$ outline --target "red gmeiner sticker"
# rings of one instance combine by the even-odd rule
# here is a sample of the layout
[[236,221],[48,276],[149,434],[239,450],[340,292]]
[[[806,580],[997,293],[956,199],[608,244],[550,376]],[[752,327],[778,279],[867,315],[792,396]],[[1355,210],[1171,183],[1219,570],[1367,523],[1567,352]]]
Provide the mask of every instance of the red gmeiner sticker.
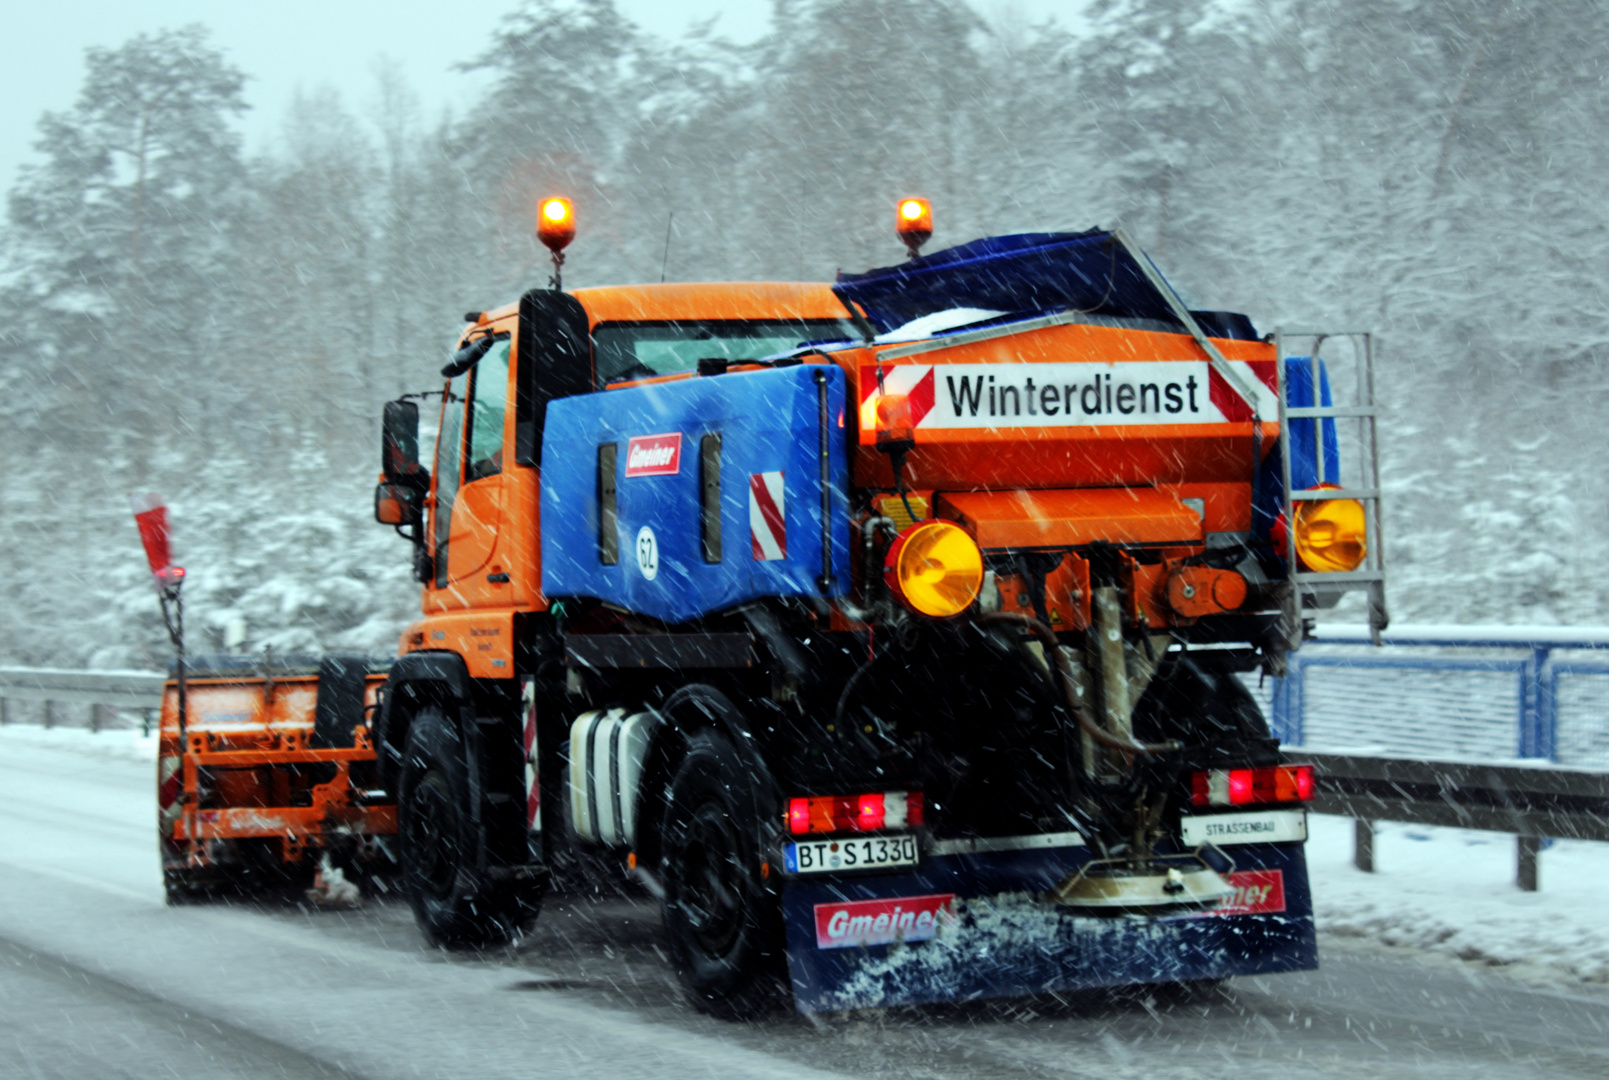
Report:
[[891,944],[897,941],[920,941],[933,939],[942,927],[956,920],[952,909],[955,894],[933,895],[814,905],[818,949],[828,949]]
[[1282,870],[1252,870],[1232,873],[1227,876],[1227,881],[1235,890],[1234,894],[1218,907],[1207,913],[1214,916],[1225,916],[1264,913],[1278,913],[1286,910]]
[[632,437],[629,441],[625,472],[627,478],[651,476],[677,475],[679,471],[682,436],[680,432]]

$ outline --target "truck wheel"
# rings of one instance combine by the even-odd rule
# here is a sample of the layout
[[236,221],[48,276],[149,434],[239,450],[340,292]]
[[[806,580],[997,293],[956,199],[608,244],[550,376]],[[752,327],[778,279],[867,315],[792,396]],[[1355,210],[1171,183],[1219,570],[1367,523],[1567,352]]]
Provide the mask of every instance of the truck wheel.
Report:
[[470,786],[461,736],[437,709],[427,708],[418,714],[411,725],[401,778],[398,825],[403,886],[421,931],[431,943],[450,948],[478,948],[508,941],[518,926],[518,904],[508,884],[495,882],[479,870],[482,837],[469,812]]
[[756,811],[754,782],[750,770],[723,736],[702,732],[690,738],[688,751],[670,783],[662,831],[663,918],[677,974],[697,1009],[731,1019],[751,1018],[776,1008],[785,998],[781,921],[778,901],[761,879],[760,823]]

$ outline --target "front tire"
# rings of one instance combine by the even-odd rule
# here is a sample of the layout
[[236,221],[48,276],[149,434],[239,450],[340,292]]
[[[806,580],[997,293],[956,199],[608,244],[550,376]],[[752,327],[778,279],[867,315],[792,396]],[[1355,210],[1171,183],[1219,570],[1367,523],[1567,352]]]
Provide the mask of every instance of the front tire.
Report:
[[662,831],[663,918],[678,978],[697,1009],[730,1019],[747,1019],[773,1010],[786,999],[784,952],[779,899],[762,878],[761,827],[756,784],[751,769],[723,736],[708,732],[692,735],[687,752],[670,783]]
[[518,895],[508,882],[497,882],[486,871],[484,822],[478,826],[470,810],[469,766],[462,737],[438,709],[421,710],[411,725],[401,777],[398,826],[403,887],[422,933],[431,943],[450,948],[479,948],[508,942],[520,928],[522,916]]

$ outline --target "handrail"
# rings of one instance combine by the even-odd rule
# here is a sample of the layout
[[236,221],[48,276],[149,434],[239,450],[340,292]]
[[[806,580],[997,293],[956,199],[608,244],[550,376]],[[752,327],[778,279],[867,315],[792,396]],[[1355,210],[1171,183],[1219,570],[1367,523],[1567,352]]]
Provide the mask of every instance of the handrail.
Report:
[[1355,823],[1354,862],[1361,871],[1374,871],[1373,839],[1375,822],[1385,820],[1513,833],[1517,838],[1517,885],[1526,892],[1539,888],[1539,856],[1545,836],[1609,842],[1609,771],[1529,762],[1482,762],[1452,759],[1424,760],[1393,755],[1316,752],[1288,749],[1283,752],[1286,762],[1314,765],[1316,776],[1315,795],[1309,806],[1313,812],[1352,817]]
[[[1512,756],[1528,759],[1556,760],[1560,753],[1559,691],[1560,675],[1604,674],[1602,659],[1560,659],[1555,652],[1609,652],[1609,627],[1567,627],[1544,625],[1397,624],[1380,635],[1380,644],[1389,647],[1454,650],[1508,650],[1511,655],[1501,660],[1452,655],[1412,657],[1385,655],[1367,647],[1371,639],[1368,626],[1354,624],[1320,624],[1312,630],[1303,648],[1290,654],[1286,675],[1274,681],[1270,720],[1276,733],[1286,745],[1300,745],[1306,740],[1307,682],[1310,669],[1359,668],[1422,668],[1428,670],[1481,669],[1512,672],[1516,678],[1515,723]],[[1426,730],[1423,734],[1427,751],[1440,733]],[[1357,743],[1335,742],[1332,736],[1328,744],[1347,748]]]
[[90,671],[55,668],[34,668],[0,665],[0,699],[92,704],[132,708],[157,708],[161,702],[165,673],[138,671]]
[[45,726],[54,726],[52,706],[57,703],[91,705],[89,727],[93,732],[109,726],[111,709],[139,709],[143,714],[141,729],[148,734],[153,724],[153,715],[161,706],[166,673],[139,671],[91,671],[55,668],[35,668],[16,666],[0,666],[0,725],[10,721],[9,703],[13,701],[43,702],[45,706]]
[[[1609,627],[1567,627],[1547,625],[1479,625],[1398,623],[1382,633],[1381,644],[1403,646],[1451,646],[1513,648],[1533,647],[1575,649],[1609,649]],[[1312,644],[1361,644],[1370,642],[1369,628],[1362,624],[1331,624],[1319,623],[1308,640]]]

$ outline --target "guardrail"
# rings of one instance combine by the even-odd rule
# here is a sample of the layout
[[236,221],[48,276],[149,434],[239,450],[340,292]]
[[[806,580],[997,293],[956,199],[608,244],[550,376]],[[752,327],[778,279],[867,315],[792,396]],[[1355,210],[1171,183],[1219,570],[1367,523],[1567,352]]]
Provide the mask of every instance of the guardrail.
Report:
[[[1328,748],[1380,747],[1394,753],[1475,758],[1517,758],[1609,767],[1609,678],[1609,627],[1441,626],[1399,625],[1382,635],[1384,649],[1372,647],[1366,626],[1320,626],[1315,636],[1290,656],[1289,675],[1273,682],[1267,705],[1272,728],[1285,746],[1318,745]],[[1561,730],[1561,680],[1591,677],[1603,701],[1600,715],[1586,715],[1586,706],[1569,709],[1570,722]],[[1347,671],[1371,673],[1366,684],[1352,684],[1339,711],[1311,701],[1315,680],[1336,679]],[[1391,685],[1390,672],[1423,673],[1419,693],[1407,693],[1397,710],[1379,699],[1379,687]],[[1512,707],[1492,712],[1493,694],[1506,678]],[[1372,697],[1376,716],[1362,717],[1360,705]],[[1493,722],[1506,711],[1511,727],[1505,731]]]
[[1309,808],[1315,812],[1351,817],[1354,821],[1354,861],[1360,870],[1374,871],[1373,845],[1375,822],[1388,820],[1516,833],[1517,860],[1516,881],[1522,890],[1535,891],[1539,888],[1538,858],[1546,837],[1609,841],[1609,772],[1539,763],[1489,763],[1408,759],[1392,756],[1285,750],[1287,761],[1313,764],[1316,772],[1316,794]]
[[[1559,662],[1554,651],[1593,650],[1609,654],[1609,629],[1561,630],[1556,628],[1426,627],[1405,626],[1385,635],[1385,646],[1442,649],[1443,654],[1411,657],[1370,646],[1367,627],[1327,627],[1309,646],[1291,655],[1290,675],[1270,687],[1270,718],[1290,760],[1315,764],[1320,782],[1312,810],[1355,819],[1355,863],[1364,871],[1374,870],[1373,838],[1376,821],[1389,820],[1509,832],[1517,836],[1517,882],[1523,890],[1538,888],[1538,855],[1547,837],[1609,841],[1609,771],[1540,761],[1558,753],[1558,690],[1561,673],[1609,675],[1609,660]],[[1314,669],[1349,668],[1379,671],[1492,672],[1512,676],[1517,761],[1442,760],[1367,751],[1350,753],[1300,747],[1310,719],[1306,680]],[[68,670],[0,666],[0,724],[10,721],[10,701],[44,702],[46,726],[53,721],[52,705],[63,703],[89,704],[91,730],[109,726],[113,709],[140,709],[147,732],[161,704],[163,672]],[[1447,649],[1524,650],[1523,656],[1445,656]],[[1420,747],[1435,746],[1439,732],[1427,729],[1411,733]],[[1609,723],[1604,724],[1604,743],[1609,746]]]
[[[1518,883],[1525,891],[1538,888],[1538,854],[1549,838],[1609,839],[1609,627],[1463,626],[1399,625],[1382,635],[1382,649],[1372,646],[1367,626],[1322,626],[1290,659],[1289,674],[1264,689],[1270,724],[1291,757],[1319,766],[1319,793],[1313,809],[1354,818],[1354,861],[1361,870],[1373,871],[1375,822],[1387,820],[1515,833]],[[1583,692],[1561,695],[1561,687]]]
[[139,710],[143,713],[142,726],[148,734],[155,713],[160,707],[165,674],[158,672],[128,671],[89,671],[65,669],[0,666],[0,723],[11,722],[11,702],[43,702],[43,725],[50,728],[57,721],[55,706],[59,704],[82,704],[90,706],[88,726],[94,732],[113,725],[116,710]]

